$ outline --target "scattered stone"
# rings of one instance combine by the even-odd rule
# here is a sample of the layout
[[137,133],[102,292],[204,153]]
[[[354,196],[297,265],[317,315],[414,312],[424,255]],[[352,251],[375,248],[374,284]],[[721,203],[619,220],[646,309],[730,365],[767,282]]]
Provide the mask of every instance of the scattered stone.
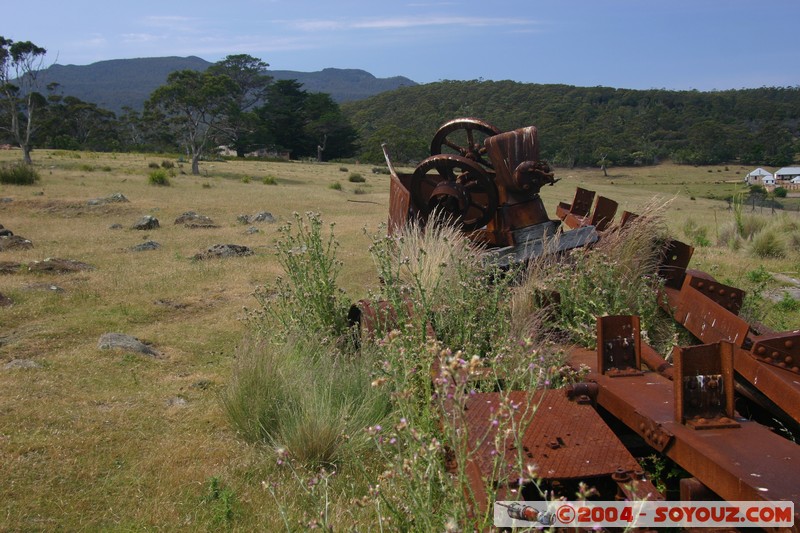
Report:
[[12,274],[16,273],[20,271],[22,266],[20,263],[7,261],[0,261],[0,274]]
[[19,369],[29,369],[40,368],[42,365],[33,360],[27,359],[12,359],[11,361],[5,364],[3,368],[6,370]]
[[13,236],[13,232],[11,230],[7,229],[1,224],[0,225],[0,236]]
[[13,301],[12,300],[1,293],[0,294],[0,307],[7,307],[13,305]]
[[188,402],[185,398],[178,396],[170,398],[165,402],[168,407],[184,407],[188,405]]
[[118,229],[123,229],[123,225],[118,223],[115,223],[110,226],[109,225],[109,229],[115,230]]
[[202,390],[206,390],[210,388],[214,383],[213,381],[206,379],[202,379],[190,385],[193,388],[197,388]]
[[105,205],[111,203],[125,203],[130,201],[121,193],[118,192],[104,198],[98,198],[89,200],[86,204],[93,206],[101,205]]
[[0,251],[10,250],[17,249],[17,250],[24,249],[29,249],[34,247],[31,241],[22,237],[18,235],[11,235],[9,236],[0,236]]
[[35,261],[28,266],[29,272],[44,273],[60,273],[58,274],[78,272],[80,271],[95,270],[94,266],[78,261],[69,259],[53,258],[47,258],[42,261]]
[[193,211],[188,211],[179,216],[174,223],[175,225],[182,224],[190,228],[218,228],[219,226],[214,224],[213,220],[207,216],[199,214]]
[[257,222],[274,223],[275,219],[271,213],[263,211],[253,215],[249,215],[243,214],[238,216],[237,219],[240,223],[245,224],[252,224]]
[[64,289],[58,286],[53,284],[43,283],[33,283],[35,284],[30,284],[26,286],[27,289],[32,290],[43,290],[60,293],[65,291]]
[[158,357],[160,354],[147,344],[134,337],[128,335],[117,333],[106,333],[101,336],[98,343],[98,348],[102,350],[117,349]]
[[180,302],[176,302],[171,300],[158,299],[153,304],[167,307],[178,310],[188,308],[189,306],[188,304]]
[[160,226],[158,219],[150,215],[145,215],[135,223],[132,227],[132,229],[139,230],[149,230],[161,227]]
[[217,244],[210,247],[205,251],[195,255],[193,259],[200,260],[215,258],[222,258],[254,255],[254,252],[249,248],[245,246],[232,244]]
[[250,235],[255,234],[260,232],[260,231],[257,227],[253,226],[251,226],[247,228],[248,229],[244,232],[246,235]]
[[132,251],[138,251],[136,252],[155,250],[159,249],[161,246],[159,243],[151,240],[146,241],[146,242],[136,245],[131,248]]

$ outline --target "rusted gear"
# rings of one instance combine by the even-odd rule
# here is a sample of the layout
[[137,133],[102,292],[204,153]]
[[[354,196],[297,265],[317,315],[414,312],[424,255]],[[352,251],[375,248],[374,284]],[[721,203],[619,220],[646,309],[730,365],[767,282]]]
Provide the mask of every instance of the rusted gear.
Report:
[[493,168],[491,161],[484,157],[487,150],[484,143],[485,138],[499,134],[501,130],[482,120],[474,118],[458,118],[450,121],[441,126],[434,136],[431,145],[431,156],[446,153],[444,149],[449,148],[459,155],[489,168]]
[[491,220],[498,207],[498,191],[489,174],[477,163],[465,157],[447,154],[439,154],[427,158],[418,165],[411,179],[410,188],[411,197],[416,208],[426,217],[434,210],[438,210],[451,217],[466,231],[471,231],[482,227]]

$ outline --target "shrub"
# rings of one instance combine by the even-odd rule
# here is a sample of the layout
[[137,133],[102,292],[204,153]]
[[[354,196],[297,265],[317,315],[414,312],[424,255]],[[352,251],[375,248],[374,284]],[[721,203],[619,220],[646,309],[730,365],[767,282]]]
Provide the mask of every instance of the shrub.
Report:
[[38,172],[33,166],[25,164],[20,163],[16,164],[4,165],[0,166],[0,183],[14,185],[31,185],[40,180]]
[[175,167],[175,165],[172,161],[168,160],[162,160],[161,164],[161,168],[167,169],[171,169]]
[[343,166],[341,166],[340,168],[339,166],[339,171],[342,172],[348,172],[348,168]]
[[328,188],[329,188],[333,190],[341,191],[343,188],[340,182],[337,181],[330,184],[329,184]]
[[[645,209],[652,214],[641,216],[618,231],[606,235],[596,246],[573,250],[565,260],[544,256],[531,262],[523,289],[529,299],[528,306],[549,308],[552,317],[550,323],[571,341],[590,348],[596,344],[596,320],[599,315],[640,315],[644,339],[662,351],[670,350],[675,333],[674,321],[660,311],[656,296],[662,282],[656,273],[662,255],[665,230],[660,208]],[[553,303],[552,292],[558,293],[558,304]]]
[[705,247],[710,245],[710,242],[707,236],[707,228],[704,226],[698,226],[693,219],[687,219],[683,228],[685,234],[691,241],[695,245],[701,247]]
[[162,186],[169,186],[170,182],[168,174],[166,170],[157,168],[149,174],[148,180],[149,184],[153,185]]
[[353,191],[353,194],[357,195],[361,195],[366,193],[365,189],[364,189],[360,187],[356,187]]
[[351,173],[348,178],[348,181],[352,183],[363,183],[367,180],[359,173]]
[[266,316],[272,319],[263,325],[263,332],[274,331],[275,324],[280,324],[285,335],[318,335],[323,344],[334,343],[345,337],[349,303],[336,282],[342,263],[336,259],[337,242],[334,237],[332,226],[327,237],[323,235],[323,222],[317,213],[306,213],[305,218],[295,212],[294,221],[280,227],[276,255],[285,275],[277,279],[273,287],[262,287],[255,294]]
[[278,179],[271,175],[267,175],[269,176],[265,176],[262,180],[262,183],[266,185],[276,185],[278,184],[277,180]]
[[787,313],[800,311],[800,300],[794,299],[788,291],[783,291],[782,299],[775,304],[775,307],[778,311]]
[[753,239],[750,248],[751,255],[761,258],[782,258],[786,256],[786,245],[775,230],[766,230],[757,234]]
[[778,198],[786,198],[788,193],[787,189],[783,187],[776,187],[773,192],[774,196]]
[[158,163],[154,162],[150,162],[148,165],[148,168],[155,169],[156,169],[160,168]]

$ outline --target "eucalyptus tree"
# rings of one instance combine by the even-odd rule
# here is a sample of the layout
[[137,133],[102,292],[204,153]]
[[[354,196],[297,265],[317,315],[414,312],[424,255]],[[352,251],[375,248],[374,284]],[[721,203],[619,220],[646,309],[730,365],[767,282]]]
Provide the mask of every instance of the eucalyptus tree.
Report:
[[247,151],[251,150],[255,142],[254,135],[258,128],[259,117],[255,111],[256,107],[264,103],[272,77],[266,74],[266,69],[270,66],[260,59],[245,54],[230,55],[209,67],[208,72],[215,75],[226,75],[235,83],[235,90],[232,95],[227,113],[225,129],[229,137],[230,146],[235,149],[238,157],[243,157]]
[[0,125],[0,129],[6,131],[22,150],[23,160],[26,164],[31,164],[32,139],[36,128],[35,117],[39,109],[47,104],[46,98],[39,92],[41,81],[39,75],[42,70],[46,49],[38,46],[29,41],[16,42],[0,35],[0,105],[2,105],[4,119]]
[[145,104],[146,111],[155,117],[160,117],[164,124],[174,132],[187,151],[192,161],[192,175],[199,175],[199,160],[212,144],[224,137],[224,126],[231,104],[232,95],[238,90],[236,84],[228,75],[190,70],[182,70],[171,73],[167,79],[167,83],[154,91]]

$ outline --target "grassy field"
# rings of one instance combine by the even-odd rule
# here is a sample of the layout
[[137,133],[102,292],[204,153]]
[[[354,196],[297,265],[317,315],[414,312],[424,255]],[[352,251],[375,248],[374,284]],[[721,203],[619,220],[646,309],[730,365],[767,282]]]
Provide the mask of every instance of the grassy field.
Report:
[[[32,154],[42,180],[32,186],[0,185],[0,224],[34,243],[31,249],[0,251],[0,261],[26,265],[49,258],[74,259],[95,268],[68,274],[35,274],[25,270],[0,276],[0,292],[14,302],[0,309],[0,463],[5,482],[0,487],[0,530],[214,530],[223,526],[243,530],[271,530],[284,527],[278,508],[264,484],[277,476],[273,455],[238,438],[223,414],[218,393],[228,380],[236,351],[246,333],[245,308],[254,307],[253,290],[273,283],[280,270],[274,252],[279,226],[298,212],[315,211],[334,226],[344,267],[340,283],[354,302],[378,284],[365,233],[378,234],[388,215],[388,175],[371,173],[371,165],[227,161],[202,164],[202,176],[185,175],[179,165],[169,187],[149,185],[150,164],[176,160],[169,156],[41,151]],[[769,221],[784,220],[785,257],[763,259],[750,254],[746,245],[737,251],[713,245],[734,214],[723,198],[742,189],[741,178],[749,169],[737,167],[688,167],[664,164],[651,168],[611,169],[607,178],[598,170],[556,169],[562,181],[542,192],[551,215],[558,201],[570,201],[578,184],[620,201],[620,208],[639,213],[657,197],[668,203],[669,225],[675,237],[686,242],[687,221],[706,230],[707,246],[698,247],[692,265],[748,290],[754,283],[748,273],[760,270],[800,278],[800,256],[792,236],[800,225],[799,212],[762,215]],[[107,331],[128,334],[153,344],[159,358],[98,349],[98,338]],[[196,261],[192,256],[217,243],[246,245],[256,253],[250,257]],[[172,223],[179,215],[190,210],[210,217],[218,227],[194,229]],[[769,314],[776,327],[800,325],[798,310]],[[278,222],[242,224],[237,216],[270,211]],[[130,228],[144,214],[158,217],[161,228],[145,231]],[[87,201],[120,192],[130,201],[92,207]],[[162,245],[158,250],[135,252],[131,248],[150,239]],[[13,360],[33,360],[37,368],[5,368]],[[17,151],[0,152],[0,163],[19,158]],[[352,172],[367,178],[363,184],[348,181]],[[772,279],[766,287],[779,291],[782,283]],[[338,501],[333,509],[348,508],[348,501]]]

